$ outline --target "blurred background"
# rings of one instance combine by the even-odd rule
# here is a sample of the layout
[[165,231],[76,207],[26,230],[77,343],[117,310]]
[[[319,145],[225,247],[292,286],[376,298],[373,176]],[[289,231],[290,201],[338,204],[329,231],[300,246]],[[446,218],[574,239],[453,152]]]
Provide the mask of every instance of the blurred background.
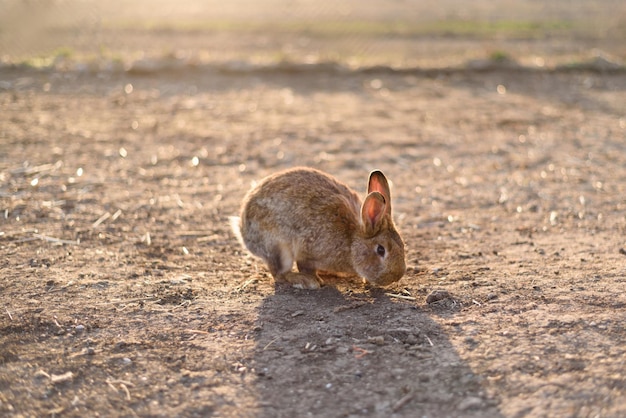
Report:
[[311,64],[332,62],[351,67],[383,65],[397,67],[439,67],[465,65],[473,60],[510,59],[525,65],[569,65],[599,57],[607,61],[622,63],[626,57],[626,3],[622,0],[556,0],[550,1],[528,0],[441,0],[434,2],[419,0],[346,0],[339,2],[327,0],[180,0],[176,1],[156,0],[0,0],[0,56],[3,63],[39,66],[60,65],[89,65],[97,67],[159,66],[167,63],[190,64],[271,65],[285,62]]

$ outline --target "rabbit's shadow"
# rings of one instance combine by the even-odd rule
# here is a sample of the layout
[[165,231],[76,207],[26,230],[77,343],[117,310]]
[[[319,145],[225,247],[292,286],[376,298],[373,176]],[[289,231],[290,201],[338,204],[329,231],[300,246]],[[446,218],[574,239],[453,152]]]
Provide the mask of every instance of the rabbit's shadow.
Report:
[[485,399],[480,376],[476,376],[459,356],[439,324],[432,318],[429,310],[417,301],[395,298],[393,290],[365,286],[359,278],[324,276],[325,286],[318,290],[298,290],[282,284],[275,285],[275,292],[265,297],[258,309],[253,366],[257,373],[255,388],[268,416],[301,416],[305,411],[315,416],[388,415],[403,416],[452,416],[458,414],[460,404],[470,397],[477,399],[481,416],[501,417],[492,400]]

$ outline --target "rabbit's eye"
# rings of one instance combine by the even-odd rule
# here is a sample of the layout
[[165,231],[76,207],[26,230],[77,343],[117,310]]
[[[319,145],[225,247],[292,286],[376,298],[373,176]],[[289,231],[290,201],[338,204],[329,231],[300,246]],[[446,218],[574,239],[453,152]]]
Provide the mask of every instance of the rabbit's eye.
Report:
[[381,245],[377,245],[376,251],[377,253],[380,257],[384,257],[386,252],[385,248]]

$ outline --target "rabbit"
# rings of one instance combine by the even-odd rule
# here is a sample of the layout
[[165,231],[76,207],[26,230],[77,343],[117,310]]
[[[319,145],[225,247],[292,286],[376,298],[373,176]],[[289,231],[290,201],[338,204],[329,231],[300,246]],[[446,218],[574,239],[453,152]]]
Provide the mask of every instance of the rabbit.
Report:
[[[299,167],[283,171],[266,177],[244,197],[240,215],[231,219],[233,230],[245,247],[253,254],[264,260],[276,282],[289,282],[294,288],[307,289],[318,289],[323,283],[317,272],[358,275],[375,286],[386,286],[401,279],[406,270],[404,243],[396,229],[392,219],[390,189],[386,178],[381,171],[375,170],[370,173],[366,198],[362,204],[358,195],[346,185],[327,174],[315,169]],[[299,272],[291,271],[295,260]]]

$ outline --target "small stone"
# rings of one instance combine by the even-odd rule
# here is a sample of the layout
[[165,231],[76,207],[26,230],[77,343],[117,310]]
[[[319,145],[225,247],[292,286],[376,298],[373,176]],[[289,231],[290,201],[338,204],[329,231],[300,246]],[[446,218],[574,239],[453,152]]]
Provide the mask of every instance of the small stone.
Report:
[[482,399],[477,397],[470,396],[461,401],[456,408],[460,411],[466,411],[479,408],[482,407],[483,403]]
[[479,343],[472,337],[470,336],[467,336],[466,338],[465,336],[464,342],[469,345],[475,345]]
[[417,337],[413,334],[409,334],[406,339],[405,342],[410,345],[414,345],[418,343],[418,341]]
[[344,346],[340,347],[337,347],[336,352],[336,353],[341,354],[345,354],[349,352],[349,348]]
[[392,374],[397,378],[398,378],[405,374],[406,373],[406,369],[402,368],[393,368],[391,371]]
[[427,304],[431,304],[441,300],[447,299],[451,299],[453,297],[452,296],[448,291],[444,290],[435,290],[429,294],[426,299]]
[[385,341],[384,340],[384,336],[376,336],[374,337],[370,337],[368,338],[368,342],[378,345],[383,345]]

